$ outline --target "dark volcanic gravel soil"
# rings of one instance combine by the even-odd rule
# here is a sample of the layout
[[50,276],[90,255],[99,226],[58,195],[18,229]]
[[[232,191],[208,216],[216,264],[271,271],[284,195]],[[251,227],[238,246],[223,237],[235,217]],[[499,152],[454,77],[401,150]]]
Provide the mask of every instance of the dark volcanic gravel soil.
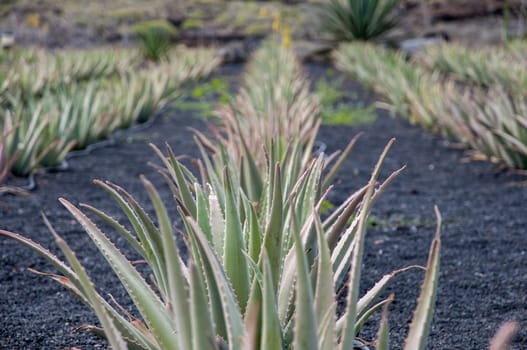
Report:
[[[520,321],[522,329],[515,339],[512,349],[527,349],[527,188],[513,185],[525,179],[508,171],[497,173],[497,165],[484,162],[464,162],[465,153],[452,147],[446,142],[398,119],[392,119],[380,110],[378,120],[370,125],[356,126],[323,126],[318,139],[326,143],[328,152],[343,148],[352,136],[362,130],[364,134],[343,167],[330,200],[337,205],[347,195],[367,182],[370,172],[381,150],[391,137],[398,139],[385,163],[383,176],[406,164],[406,169],[384,194],[375,208],[368,233],[363,274],[363,289],[369,288],[385,273],[413,264],[424,265],[435,228],[434,205],[438,205],[443,216],[440,284],[428,349],[485,349],[490,338],[502,322],[511,319]],[[73,248],[103,293],[111,293],[120,301],[124,293],[113,278],[103,258],[99,255],[87,236],[56,199],[63,196],[76,204],[87,203],[121,218],[119,210],[106,193],[91,183],[92,179],[111,180],[128,190],[149,210],[151,206],[137,176],[144,173],[162,191],[165,203],[171,203],[170,195],[160,176],[146,163],[158,160],[148,145],[149,141],[162,146],[166,140],[177,154],[198,155],[188,127],[205,130],[205,122],[196,118],[188,111],[175,111],[157,119],[153,126],[143,131],[131,131],[121,134],[115,146],[94,150],[90,155],[70,159],[68,172],[43,173],[37,177],[39,189],[29,196],[0,196],[0,228],[22,233],[57,252],[53,241],[39,214],[43,210],[55,228]],[[56,272],[43,259],[14,241],[0,238],[0,349],[65,349],[71,347],[86,349],[106,348],[106,343],[86,333],[72,333],[73,329],[85,323],[96,323],[94,316],[86,307],[55,282],[27,271],[28,267],[49,272]],[[395,293],[395,300],[390,309],[392,348],[399,349],[404,339],[423,275],[422,271],[414,270],[398,276],[389,291]],[[344,88],[355,91],[366,100],[374,98],[350,82]],[[377,326],[373,321],[360,335],[371,340]],[[314,78],[324,76],[325,66],[309,66]],[[239,73],[240,67],[222,67],[222,74]],[[119,245],[123,241],[109,232]]]

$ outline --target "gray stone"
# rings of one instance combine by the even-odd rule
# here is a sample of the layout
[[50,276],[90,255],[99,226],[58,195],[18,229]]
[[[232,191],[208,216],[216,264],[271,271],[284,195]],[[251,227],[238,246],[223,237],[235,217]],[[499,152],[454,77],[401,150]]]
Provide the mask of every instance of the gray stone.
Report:
[[444,42],[444,38],[440,37],[426,37],[422,38],[417,38],[407,39],[400,42],[399,47],[402,51],[406,52],[410,56],[411,56],[425,49],[430,46],[434,45],[438,45]]
[[15,42],[15,38],[13,33],[8,31],[0,31],[0,49],[5,49],[14,46]]

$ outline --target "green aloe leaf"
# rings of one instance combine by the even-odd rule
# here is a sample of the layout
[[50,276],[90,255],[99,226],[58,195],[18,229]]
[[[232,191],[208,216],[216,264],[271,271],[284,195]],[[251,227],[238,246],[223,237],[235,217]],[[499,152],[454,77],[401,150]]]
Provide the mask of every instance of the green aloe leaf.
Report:
[[342,333],[342,340],[340,346],[341,349],[347,349],[352,348],[355,335],[355,326],[357,315],[357,305],[360,282],[364,241],[367,223],[367,218],[371,209],[371,200],[373,193],[375,184],[380,171],[381,166],[388,152],[395,140],[392,138],[383,151],[374,169],[368,185],[368,189],[364,197],[361,209],[358,219],[357,233],[354,238],[353,251],[351,259],[350,268],[349,280],[347,284],[348,290],[347,306]]
[[155,145],[151,144],[151,147],[162,161],[177,186],[178,192],[178,197],[182,202],[187,210],[191,213],[194,218],[196,217],[196,211],[195,202],[191,192],[188,184],[185,178],[185,171],[183,170],[184,166],[177,161],[176,157],[169,146],[167,145],[168,158],[164,156],[162,152]]
[[220,318],[222,322],[221,326],[225,333],[221,334],[228,343],[229,350],[240,350],[240,342],[245,332],[242,316],[236,296],[227,276],[218,258],[215,254],[204,234],[197,223],[190,217],[185,218],[192,229],[192,233],[191,237],[200,255],[203,271],[206,277],[210,301],[221,307],[221,312],[215,315],[216,325],[218,328],[218,321]]
[[265,218],[266,222],[265,234],[263,240],[263,246],[267,254],[268,254],[271,267],[273,286],[278,286],[281,271],[282,261],[281,253],[283,236],[282,235],[283,215],[281,183],[281,173],[279,164],[276,164],[274,171],[274,180],[269,186],[271,193],[271,199],[267,217]]
[[196,350],[209,349],[217,349],[216,342],[216,336],[215,327],[210,314],[209,303],[206,290],[202,276],[198,268],[192,260],[188,264],[190,284],[190,312],[189,317],[191,322],[192,332],[192,349]]
[[421,292],[418,301],[406,340],[404,350],[425,349],[436,297],[437,285],[439,277],[440,257],[440,246],[441,216],[437,207],[435,207],[435,211],[437,219],[437,228],[435,236],[431,246],[426,271],[425,278],[421,288]]
[[54,232],[53,233],[57,244],[63,252],[66,258],[73,268],[79,277],[79,280],[83,288],[85,294],[98,318],[105,330],[105,334],[112,347],[118,350],[127,350],[127,344],[120,333],[115,326],[112,319],[109,315],[106,309],[100,300],[92,282],[81,264],[76,257],[74,253],[64,240]]
[[125,287],[149,327],[157,340],[166,349],[176,349],[177,345],[175,341],[172,325],[170,320],[161,301],[158,297],[133,266],[126,258],[92,222],[78,209],[66,200],[61,198],[59,201],[64,205],[83,227],[110,264]]
[[322,228],[322,224],[318,215],[314,215],[315,221],[315,226],[317,234],[318,254],[318,261],[314,301],[318,330],[317,334],[319,339],[318,343],[320,350],[331,350],[335,349],[336,343],[336,331],[335,327],[336,309],[335,289],[331,257],[328,244]]
[[312,350],[318,350],[318,331],[316,315],[314,308],[314,298],[309,273],[309,267],[306,258],[299,230],[293,230],[295,258],[297,268],[296,291],[295,318],[295,327],[293,345],[293,349]]
[[263,257],[263,281],[262,292],[263,296],[262,313],[262,320],[261,341],[260,350],[271,349],[286,349],[285,344],[283,344],[281,330],[281,326],[276,307],[276,303],[275,286],[273,285],[271,265],[266,253]]
[[189,306],[187,301],[189,297],[188,292],[189,281],[186,279],[187,272],[181,259],[176,244],[171,222],[167,210],[154,186],[144,176],[140,176],[142,181],[154,206],[158,221],[162,238],[166,269],[165,273],[168,287],[167,295],[169,299],[170,303],[169,307],[173,310],[172,322],[175,326],[174,332],[178,335],[179,346],[187,349],[191,349],[191,337],[187,335],[191,334],[191,320],[187,317],[181,317],[181,315],[189,315],[190,311]]
[[[165,292],[168,290],[165,271],[165,263],[164,252],[162,248],[163,244],[157,228],[144,210],[130,194],[120,187],[109,182],[103,182],[98,180],[94,180],[95,184],[101,187],[112,196],[112,197],[119,205],[131,224],[141,243],[139,253],[144,256],[146,260],[150,263],[157,281],[161,290]],[[132,241],[131,236],[126,239]]]
[[388,308],[390,304],[393,300],[393,294],[388,297],[387,301],[384,305],[379,328],[377,338],[376,350],[389,350],[389,331],[388,312]]
[[239,214],[239,209],[235,197],[239,197],[238,190],[240,189],[233,187],[228,171],[224,172],[225,177],[224,181],[225,195],[225,219],[224,248],[223,263],[227,274],[231,282],[237,297],[242,313],[245,311],[250,290],[250,285],[249,272],[245,255],[246,249],[246,245],[243,233],[243,229]]

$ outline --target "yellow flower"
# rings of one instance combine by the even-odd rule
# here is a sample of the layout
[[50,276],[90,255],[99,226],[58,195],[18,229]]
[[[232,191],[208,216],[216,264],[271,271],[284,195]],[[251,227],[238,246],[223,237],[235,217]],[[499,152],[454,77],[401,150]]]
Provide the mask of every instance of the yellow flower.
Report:
[[27,24],[32,28],[38,28],[40,23],[40,15],[37,13],[32,13],[27,16]]
[[259,11],[259,15],[260,17],[264,17],[264,18],[269,16],[269,10],[266,6],[262,6],[264,7],[261,7]]
[[278,32],[280,29],[281,25],[281,21],[280,16],[279,14],[275,14],[274,17],[272,24],[272,28],[273,32]]
[[288,48],[291,46],[291,38],[290,27],[287,25],[285,25],[283,30],[282,37],[282,43],[283,47]]

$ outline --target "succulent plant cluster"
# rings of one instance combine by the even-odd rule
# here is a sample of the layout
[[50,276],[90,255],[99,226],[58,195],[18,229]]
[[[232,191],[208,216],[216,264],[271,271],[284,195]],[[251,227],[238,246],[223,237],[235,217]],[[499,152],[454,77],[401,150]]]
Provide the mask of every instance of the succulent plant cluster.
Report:
[[61,163],[71,149],[81,149],[99,140],[107,138],[114,130],[146,121],[158,110],[178,97],[181,84],[208,75],[219,63],[212,50],[177,47],[172,51],[169,59],[158,64],[143,64],[132,50],[95,50],[91,52],[68,50],[49,53],[42,51],[28,51],[13,55],[6,64],[0,66],[0,128],[5,136],[0,141],[0,176],[0,183],[11,172],[25,177],[39,167],[56,166]]
[[342,46],[335,55],[337,65],[377,91],[387,100],[385,106],[414,123],[418,123],[427,129],[440,132],[465,144],[486,158],[499,160],[514,168],[527,169],[527,107],[525,99],[525,75],[521,62],[525,60],[522,56],[520,47],[513,48],[508,54],[504,51],[488,51],[482,52],[464,49],[457,46],[444,45],[424,53],[409,63],[403,53],[365,44],[354,43]]
[[493,46],[483,47],[475,49],[456,43],[445,43],[430,47],[416,57],[417,61],[429,70],[435,70],[450,76],[456,80],[467,84],[485,87],[489,88],[496,85],[500,85],[507,88],[512,91],[520,89],[524,91],[527,87],[527,78],[526,73],[523,67],[526,63],[527,57],[523,51],[527,48],[522,46],[521,42],[511,42],[504,46]]
[[[97,292],[84,268],[64,240],[48,224],[69,265],[55,257],[50,251],[18,234],[0,230],[0,234],[17,240],[41,254],[59,270],[62,275],[46,274],[70,290],[95,311],[102,329],[94,326],[87,328],[105,336],[113,349],[354,349],[357,335],[365,321],[377,310],[384,308],[376,349],[388,349],[387,306],[393,298],[382,296],[385,288],[399,271],[382,276],[376,285],[363,296],[359,295],[362,262],[367,218],[375,202],[400,171],[395,172],[378,185],[377,180],[382,163],[393,141],[389,143],[381,155],[368,184],[352,195],[323,220],[320,214],[320,207],[331,188],[331,179],[355,141],[340,155],[314,155],[312,147],[318,130],[317,103],[308,90],[308,83],[290,49],[270,41],[256,53],[248,67],[243,86],[229,108],[218,110],[224,121],[214,128],[211,136],[196,132],[196,141],[202,156],[194,162],[198,168],[197,175],[178,161],[169,146],[165,153],[154,147],[162,163],[159,169],[174,197],[174,203],[165,203],[150,181],[141,177],[154,208],[155,221],[127,191],[112,183],[96,181],[120,206],[129,223],[123,224],[99,210],[88,205],[81,205],[84,209],[107,223],[123,236],[150,267],[150,283],[84,212],[63,198],[62,203],[81,225],[99,249],[134,302],[139,314],[131,316],[114,300],[110,302]],[[439,222],[436,236],[432,244],[421,293],[404,349],[424,349],[434,304],[439,265]],[[167,206],[176,206],[185,227],[175,228]],[[339,293],[344,287],[347,291],[344,311],[337,313]]]
[[361,41],[374,40],[393,29],[398,23],[397,17],[394,12],[398,4],[398,0],[330,0],[322,6],[321,15],[321,29],[337,42]]

